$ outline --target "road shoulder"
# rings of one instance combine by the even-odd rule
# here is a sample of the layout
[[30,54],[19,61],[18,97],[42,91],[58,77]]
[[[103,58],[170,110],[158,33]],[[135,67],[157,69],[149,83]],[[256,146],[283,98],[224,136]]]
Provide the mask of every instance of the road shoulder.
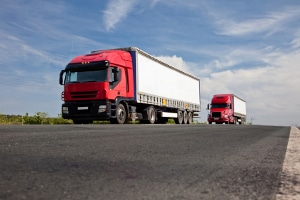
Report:
[[276,196],[276,200],[293,200],[300,199],[300,130],[294,126],[292,126],[291,129],[287,149],[283,166],[282,170],[280,183],[277,195]]

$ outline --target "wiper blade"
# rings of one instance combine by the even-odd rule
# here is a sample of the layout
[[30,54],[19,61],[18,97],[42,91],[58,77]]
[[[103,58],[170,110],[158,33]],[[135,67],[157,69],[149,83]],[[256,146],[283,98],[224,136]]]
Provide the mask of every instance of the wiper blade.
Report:
[[83,81],[86,82],[98,82],[95,80],[89,80],[87,81]]

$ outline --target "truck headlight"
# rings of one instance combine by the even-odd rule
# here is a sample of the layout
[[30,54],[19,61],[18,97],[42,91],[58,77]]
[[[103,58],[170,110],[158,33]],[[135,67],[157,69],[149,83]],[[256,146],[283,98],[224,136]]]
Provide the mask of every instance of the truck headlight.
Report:
[[62,92],[61,95],[61,100],[64,101],[64,92]]
[[228,118],[228,115],[224,115],[224,118]]
[[107,108],[106,105],[100,105],[98,109],[98,113],[105,112],[106,112]]
[[62,113],[65,114],[69,114],[68,107],[62,107]]

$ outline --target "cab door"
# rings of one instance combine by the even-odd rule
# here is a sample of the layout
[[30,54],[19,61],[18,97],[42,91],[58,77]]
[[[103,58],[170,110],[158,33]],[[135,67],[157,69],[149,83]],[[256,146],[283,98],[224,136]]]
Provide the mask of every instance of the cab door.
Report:
[[124,97],[126,97],[127,91],[126,83],[127,84],[125,73],[123,68],[113,66],[109,68],[109,91],[110,89],[108,97],[110,99],[114,99],[119,96]]

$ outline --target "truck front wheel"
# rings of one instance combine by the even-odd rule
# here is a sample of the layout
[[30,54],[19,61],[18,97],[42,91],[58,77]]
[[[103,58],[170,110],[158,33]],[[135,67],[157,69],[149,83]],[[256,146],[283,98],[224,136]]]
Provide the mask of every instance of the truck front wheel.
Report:
[[116,122],[119,124],[123,124],[128,122],[128,115],[126,110],[123,104],[120,103],[117,107],[116,112]]

